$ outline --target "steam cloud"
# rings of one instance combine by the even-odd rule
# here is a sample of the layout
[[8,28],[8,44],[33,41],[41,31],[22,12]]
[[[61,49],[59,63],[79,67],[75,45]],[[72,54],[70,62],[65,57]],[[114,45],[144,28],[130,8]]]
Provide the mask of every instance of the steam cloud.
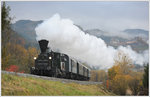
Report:
[[142,53],[144,54],[139,54],[132,50],[132,48],[128,46],[129,47],[123,47],[121,46],[117,48],[119,49],[114,49],[113,47],[109,46],[107,46],[105,42],[101,39],[94,36],[92,36],[88,34],[86,34],[82,31],[76,26],[74,24],[70,19],[62,19],[58,14],[53,15],[50,19],[46,20],[35,28],[36,33],[37,37],[37,40],[45,39],[49,40],[49,47],[54,51],[58,51],[62,53],[64,53],[82,62],[84,62],[90,65],[91,66],[97,66],[101,68],[102,69],[107,69],[111,67],[112,67],[114,61],[114,57],[118,50],[121,50],[128,54],[131,59],[137,64],[141,64],[141,66],[144,62],[148,62],[148,50],[144,52]]

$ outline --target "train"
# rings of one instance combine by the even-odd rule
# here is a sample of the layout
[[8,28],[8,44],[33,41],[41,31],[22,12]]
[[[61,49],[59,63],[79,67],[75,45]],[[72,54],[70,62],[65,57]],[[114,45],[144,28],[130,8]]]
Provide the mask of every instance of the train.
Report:
[[61,78],[69,79],[78,80],[88,81],[90,78],[90,68],[84,65],[80,62],[70,57],[66,54],[57,52],[55,52],[49,49],[48,46],[49,41],[44,39],[38,41],[40,47],[40,51],[41,51],[37,58],[35,56],[34,58],[35,62],[34,66],[30,68],[30,70],[31,74],[38,75],[54,77]]

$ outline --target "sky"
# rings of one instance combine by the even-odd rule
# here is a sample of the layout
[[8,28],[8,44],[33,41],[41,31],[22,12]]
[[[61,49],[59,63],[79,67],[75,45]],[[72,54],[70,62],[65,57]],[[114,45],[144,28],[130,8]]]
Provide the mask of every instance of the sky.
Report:
[[11,7],[10,15],[16,18],[12,21],[14,22],[18,20],[27,20],[27,19],[35,21],[40,20],[45,20],[51,17],[55,14],[58,13],[63,18],[67,18],[71,19],[74,23],[75,24],[80,25],[83,29],[87,30],[88,29],[93,29],[97,28],[106,31],[121,31],[125,29],[142,29],[149,30],[149,5],[148,1],[132,1],[134,2],[129,1],[119,2],[120,1],[113,2],[115,1],[107,2],[102,1],[92,2],[93,1],[83,2],[80,1],[76,2],[71,1],[73,2],[65,1],[67,2],[57,1],[37,1],[28,1],[8,1],[5,3]]

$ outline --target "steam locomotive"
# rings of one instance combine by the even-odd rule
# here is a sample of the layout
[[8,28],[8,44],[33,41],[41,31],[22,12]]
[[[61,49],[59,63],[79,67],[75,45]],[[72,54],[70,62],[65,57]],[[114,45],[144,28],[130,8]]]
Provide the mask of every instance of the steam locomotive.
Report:
[[35,62],[35,66],[30,68],[31,74],[40,75],[48,76],[53,77],[64,78],[78,80],[89,80],[90,76],[90,69],[86,66],[65,54],[57,52],[49,51],[48,44],[49,41],[45,40],[40,40],[39,42],[38,40],[41,52],[36,59],[36,57],[34,57]]

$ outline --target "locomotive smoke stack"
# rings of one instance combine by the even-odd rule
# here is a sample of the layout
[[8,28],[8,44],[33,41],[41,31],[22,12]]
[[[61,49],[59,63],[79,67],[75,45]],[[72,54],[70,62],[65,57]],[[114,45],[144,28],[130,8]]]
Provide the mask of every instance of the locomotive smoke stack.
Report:
[[41,48],[41,53],[47,52],[46,51],[49,41],[45,40],[41,40],[37,42],[39,42],[40,50]]

